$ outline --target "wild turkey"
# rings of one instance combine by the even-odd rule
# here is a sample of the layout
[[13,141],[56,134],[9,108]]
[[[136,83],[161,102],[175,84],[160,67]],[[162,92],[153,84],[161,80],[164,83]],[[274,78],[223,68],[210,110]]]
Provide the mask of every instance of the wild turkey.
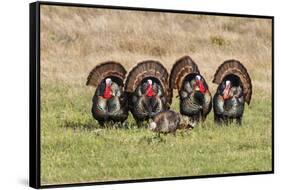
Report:
[[125,90],[129,95],[129,107],[132,114],[135,119],[139,125],[142,121],[147,120],[152,117],[156,114],[164,110],[169,109],[170,101],[171,100],[168,82],[169,75],[167,71],[163,65],[159,62],[151,60],[138,63],[128,74],[126,78],[125,86]]
[[213,82],[219,85],[213,100],[214,116],[215,122],[220,123],[231,123],[235,118],[237,122],[240,126],[242,123],[242,118],[244,110],[244,105],[246,101],[249,105],[250,104],[252,92],[252,86],[250,77],[246,69],[239,61],[235,60],[228,60],[221,64],[215,73]]
[[195,63],[189,56],[184,56],[177,61],[173,66],[171,71],[169,85],[170,83],[170,89],[177,89],[178,91],[180,102],[179,101],[180,109],[180,113],[189,117],[190,117],[191,121],[196,122],[200,120],[204,121],[211,110],[212,106],[212,98],[206,82],[202,75],[201,75],[197,65]]
[[128,116],[128,108],[126,95],[123,90],[123,82],[126,75],[126,71],[121,64],[116,62],[111,61],[100,64],[93,69],[90,73],[88,77],[86,85],[96,86],[96,90],[94,95],[92,99],[92,114],[94,118],[98,121],[101,126],[103,126],[105,122],[110,121],[118,122],[122,122],[126,120]]
[[180,124],[180,114],[170,110],[166,111],[160,112],[154,116],[153,121],[149,123],[148,128],[153,131],[158,133],[159,136],[160,134],[161,133],[165,133],[163,134],[171,133],[175,135],[177,129],[179,128]]

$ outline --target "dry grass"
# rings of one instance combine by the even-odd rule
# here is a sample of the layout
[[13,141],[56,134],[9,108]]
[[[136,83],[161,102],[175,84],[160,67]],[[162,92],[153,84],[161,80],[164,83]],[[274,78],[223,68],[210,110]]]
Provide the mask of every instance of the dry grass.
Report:
[[[271,50],[272,45],[271,36],[271,20],[218,16],[209,16],[185,14],[128,11],[48,6],[41,6],[41,71],[42,93],[42,144],[46,147],[53,143],[52,136],[61,131],[61,122],[66,115],[68,119],[88,124],[91,119],[90,111],[91,99],[95,89],[85,86],[87,75],[92,68],[101,62],[112,60],[122,63],[128,70],[138,62],[148,59],[159,60],[169,70],[174,62],[184,55],[189,54],[198,65],[201,72],[209,84],[210,89],[213,95],[217,86],[211,83],[214,74],[218,66],[227,59],[238,59],[245,65],[252,79],[253,91],[252,103],[246,115],[250,119],[245,121],[248,126],[254,119],[255,114],[262,116],[262,105],[267,106],[265,110],[266,114],[261,123],[270,123],[271,119],[271,63],[272,59]],[[84,181],[81,179],[71,178],[72,172],[78,172],[74,169],[64,177],[61,173],[56,175],[51,172],[57,169],[54,165],[55,160],[43,157],[43,182],[50,183]],[[266,144],[268,154],[270,154],[271,133],[270,124],[267,127],[268,132],[263,135],[261,145]],[[232,170],[213,166],[209,168],[201,168],[203,173],[218,173]],[[43,153],[46,157],[53,150],[42,148]],[[60,135],[67,143],[69,130],[65,137]],[[55,145],[50,147],[56,148],[62,140],[58,140]],[[198,168],[193,168],[197,173],[187,173],[191,175],[198,174]],[[92,181],[94,177],[89,176],[85,179]],[[263,130],[264,126],[258,125],[257,129]],[[239,134],[251,131],[247,130],[235,135],[240,138]],[[270,166],[265,164],[261,168],[267,168]],[[258,170],[259,166],[254,166],[248,170],[255,168]],[[57,175],[62,177],[58,181]],[[257,138],[261,135],[259,130]],[[271,164],[267,158],[266,163]],[[53,151],[54,157],[58,156]],[[83,141],[80,146],[84,147]],[[256,113],[252,110],[260,111]],[[210,118],[208,123],[212,123]]]
[[[109,60],[115,60],[121,62],[128,69],[140,61],[147,59],[155,59],[161,61],[169,70],[173,63],[182,56],[188,54],[195,60],[207,80],[211,81],[214,73],[216,69],[224,60],[234,58],[239,60],[245,65],[249,72],[254,84],[254,91],[262,90],[270,98],[271,80],[271,20],[261,19],[195,15],[166,13],[154,13],[96,9],[84,8],[58,7],[52,6],[46,7],[42,6],[41,36],[42,42],[41,52],[42,58],[42,75],[50,80],[62,80],[65,82],[75,82],[84,83],[88,72],[98,63]],[[76,80],[72,80],[75,75]]]

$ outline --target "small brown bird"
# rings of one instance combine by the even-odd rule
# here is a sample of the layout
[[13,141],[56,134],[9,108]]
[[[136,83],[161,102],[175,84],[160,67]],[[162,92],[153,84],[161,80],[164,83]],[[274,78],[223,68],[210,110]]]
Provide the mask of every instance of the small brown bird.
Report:
[[158,133],[158,137],[162,132],[164,134],[171,133],[174,135],[176,134],[176,130],[182,128],[187,128],[188,124],[189,126],[188,119],[182,116],[178,113],[174,111],[168,110],[169,111],[165,111],[161,112],[154,116],[153,121],[150,122],[148,126],[149,129],[153,131]]

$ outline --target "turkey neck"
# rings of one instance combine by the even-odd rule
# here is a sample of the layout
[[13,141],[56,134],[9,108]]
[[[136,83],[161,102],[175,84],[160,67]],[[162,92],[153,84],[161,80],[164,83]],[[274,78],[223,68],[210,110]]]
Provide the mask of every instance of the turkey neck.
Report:
[[103,97],[106,99],[110,99],[112,97],[111,92],[111,86],[107,84],[106,85],[104,91]]
[[149,84],[147,89],[146,92],[146,96],[150,97],[154,96],[154,92],[153,89],[152,84]]
[[200,92],[204,94],[206,90],[202,81],[196,81],[196,87],[198,87]]
[[229,85],[227,86],[226,87],[223,92],[223,99],[226,100],[230,98],[229,94],[230,92],[230,86]]

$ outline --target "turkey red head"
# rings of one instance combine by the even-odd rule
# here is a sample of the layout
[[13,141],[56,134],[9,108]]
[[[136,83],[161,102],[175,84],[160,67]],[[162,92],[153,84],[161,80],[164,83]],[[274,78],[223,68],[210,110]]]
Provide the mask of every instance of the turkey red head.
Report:
[[112,88],[111,90],[112,80],[110,78],[106,78],[105,81],[105,86],[103,94],[103,97],[106,99],[110,99],[112,96]]
[[195,78],[195,82],[194,89],[197,91],[199,91],[204,94],[206,91],[206,89],[204,85],[204,82],[201,76],[200,75],[196,75]]
[[156,94],[155,93],[153,89],[153,83],[151,79],[148,79],[147,81],[147,85],[146,92],[145,92],[147,97],[152,97]]

